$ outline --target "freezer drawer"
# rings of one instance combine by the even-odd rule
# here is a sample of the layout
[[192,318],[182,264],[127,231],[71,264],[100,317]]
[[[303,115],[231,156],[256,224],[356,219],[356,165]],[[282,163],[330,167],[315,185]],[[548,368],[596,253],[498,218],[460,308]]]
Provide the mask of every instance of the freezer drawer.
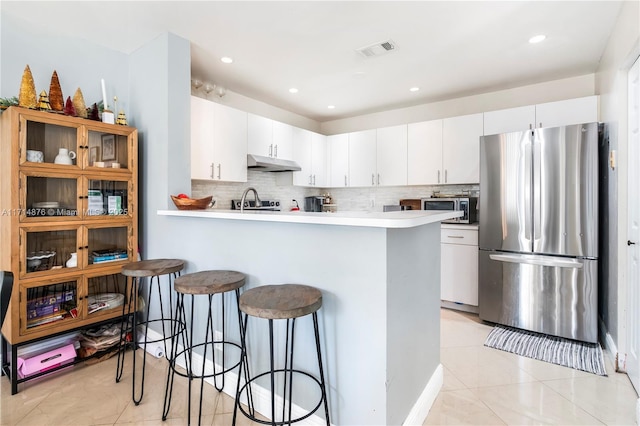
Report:
[[591,260],[479,250],[479,317],[484,320],[532,331],[588,342],[597,342],[598,337],[597,322],[597,260]]

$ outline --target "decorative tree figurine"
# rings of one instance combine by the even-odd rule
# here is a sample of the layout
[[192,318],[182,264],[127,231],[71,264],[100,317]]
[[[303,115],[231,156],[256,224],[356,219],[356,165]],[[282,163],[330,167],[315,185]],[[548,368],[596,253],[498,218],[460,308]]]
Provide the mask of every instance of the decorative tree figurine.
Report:
[[36,101],[36,91],[34,82],[32,74],[29,65],[26,65],[22,78],[20,87],[19,96],[19,106],[27,108],[35,109],[37,104]]
[[96,103],[94,103],[88,115],[88,118],[92,120],[100,121],[100,119],[98,107]]
[[77,117],[87,118],[87,110],[81,89],[78,87],[73,97],[73,104]]
[[116,124],[121,125],[127,125],[127,121],[126,116],[123,110],[121,110],[118,114],[116,121]]
[[37,105],[38,110],[47,111],[51,110],[51,107],[49,103],[49,98],[45,90],[42,90],[39,97]]
[[52,110],[57,111],[63,111],[64,105],[64,100],[58,77],[56,69],[55,71],[54,69],[51,79],[49,95],[49,99]]
[[63,111],[65,115],[72,116],[76,116],[76,111],[73,103],[71,99],[71,97],[68,97],[66,101],[65,106]]

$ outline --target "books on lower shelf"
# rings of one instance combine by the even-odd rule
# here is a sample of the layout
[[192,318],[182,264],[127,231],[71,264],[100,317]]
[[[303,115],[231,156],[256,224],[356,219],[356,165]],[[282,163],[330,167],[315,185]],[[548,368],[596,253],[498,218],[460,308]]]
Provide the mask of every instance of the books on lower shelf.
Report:
[[107,262],[111,261],[124,260],[128,259],[128,255],[126,250],[122,249],[110,249],[108,250],[98,250],[92,252],[92,261],[94,264],[97,263]]

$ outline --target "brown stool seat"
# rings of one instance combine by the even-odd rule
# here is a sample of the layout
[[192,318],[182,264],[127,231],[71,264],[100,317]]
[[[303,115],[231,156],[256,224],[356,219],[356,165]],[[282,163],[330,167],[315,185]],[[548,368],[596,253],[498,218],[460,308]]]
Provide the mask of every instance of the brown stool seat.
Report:
[[256,317],[268,319],[288,319],[301,317],[316,312],[322,305],[322,293],[317,289],[310,286],[295,284],[283,284],[279,285],[267,285],[249,289],[240,296],[240,309],[247,314]]
[[125,264],[122,268],[122,274],[126,276],[135,277],[148,277],[169,274],[181,271],[184,267],[184,261],[179,259],[151,259],[149,260],[144,260]]
[[198,272],[180,276],[175,280],[174,285],[175,290],[179,293],[196,295],[201,294],[213,294],[222,293],[235,290],[244,286],[245,282],[245,275],[239,272],[224,270],[211,270]]

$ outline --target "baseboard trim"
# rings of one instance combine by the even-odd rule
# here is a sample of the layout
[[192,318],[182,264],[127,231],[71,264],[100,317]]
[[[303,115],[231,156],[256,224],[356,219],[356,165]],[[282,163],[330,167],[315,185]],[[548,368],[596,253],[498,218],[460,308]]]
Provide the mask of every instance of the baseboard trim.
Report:
[[421,426],[425,421],[432,406],[439,392],[443,385],[443,368],[442,364],[438,364],[422,393],[416,402],[403,423],[403,425],[412,425]]
[[[254,407],[257,412],[269,419],[271,411],[271,394],[269,390],[260,386],[253,384],[252,388]],[[224,386],[222,391],[234,399],[235,397],[238,380],[238,375],[234,372],[229,372],[224,374]],[[317,426],[327,425],[324,418],[315,414],[304,420],[304,425]],[[210,373],[221,370],[221,366],[213,363],[210,359],[205,362],[205,373]],[[295,404],[292,407],[292,417],[297,418],[307,414],[306,410]],[[159,340],[163,339],[163,335],[151,329],[147,329],[147,340]],[[159,342],[154,344],[148,344],[146,348],[147,352],[153,355],[157,354],[157,347],[163,347],[163,343]],[[193,365],[202,365],[202,356],[195,353],[193,355]],[[276,411],[281,412],[284,399],[278,396],[276,398]],[[176,364],[182,368],[186,366],[184,355],[176,359]],[[214,378],[209,378],[204,381],[214,387]],[[243,396],[240,401],[246,405],[247,399]],[[183,350],[182,344],[177,347],[178,352]],[[167,342],[167,350],[171,351],[169,342]]]
[[620,373],[626,373],[626,354],[620,354],[618,351],[617,346],[611,335],[608,331],[603,321],[600,318],[599,321],[600,335],[605,337],[604,339],[605,351],[611,358],[613,360],[615,372]]

